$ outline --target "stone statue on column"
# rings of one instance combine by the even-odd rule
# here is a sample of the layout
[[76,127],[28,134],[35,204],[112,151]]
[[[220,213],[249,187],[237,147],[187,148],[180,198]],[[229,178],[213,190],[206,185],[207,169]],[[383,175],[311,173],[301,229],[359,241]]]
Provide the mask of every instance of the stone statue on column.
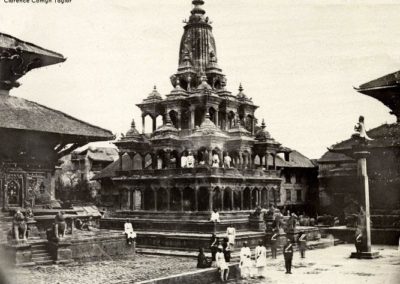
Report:
[[353,137],[360,139],[362,143],[363,142],[365,144],[369,141],[370,141],[374,140],[370,138],[367,134],[364,122],[364,116],[360,116],[359,119],[358,123],[357,123],[354,128],[355,134],[354,132]]

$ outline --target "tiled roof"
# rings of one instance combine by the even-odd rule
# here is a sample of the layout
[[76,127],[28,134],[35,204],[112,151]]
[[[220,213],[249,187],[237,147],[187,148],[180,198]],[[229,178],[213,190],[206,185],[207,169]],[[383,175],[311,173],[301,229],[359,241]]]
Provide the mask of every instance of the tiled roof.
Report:
[[9,50],[15,50],[17,47],[21,49],[21,51],[25,52],[28,54],[35,54],[41,56],[41,66],[44,66],[59,63],[65,61],[65,59],[63,55],[44,48],[40,47],[36,45],[19,39],[4,33],[0,33],[0,49]]
[[[395,123],[393,124],[384,124],[368,131],[367,132],[368,136],[374,140],[368,142],[368,146],[373,148],[388,147],[400,147],[400,123]],[[346,161],[352,161],[351,158],[343,154],[337,153],[333,153],[328,151],[317,161],[320,163]],[[333,149],[348,149],[352,147],[356,143],[354,139],[351,138],[344,141],[340,142],[336,144],[331,147]]]
[[113,134],[109,131],[82,121],[68,115],[64,113],[47,107],[31,101],[16,97],[7,95],[0,95],[0,128],[26,130],[76,136],[85,136],[89,141],[104,140],[110,140],[114,138]]
[[[92,179],[93,180],[97,180],[105,178],[110,178],[115,176],[117,171],[120,169],[120,158],[119,158],[106,167],[99,173],[95,175]],[[128,154],[126,154],[122,156],[123,169],[128,169],[132,167],[132,161]]]

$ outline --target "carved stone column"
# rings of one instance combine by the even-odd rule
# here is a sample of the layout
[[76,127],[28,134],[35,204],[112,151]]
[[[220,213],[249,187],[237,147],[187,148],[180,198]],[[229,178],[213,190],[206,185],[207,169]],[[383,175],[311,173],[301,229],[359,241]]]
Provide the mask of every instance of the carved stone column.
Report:
[[213,192],[211,186],[209,189],[209,210],[212,211],[213,209]]
[[240,208],[242,211],[244,207],[243,206],[243,191],[244,190],[240,189]]
[[157,190],[153,189],[154,203],[154,210],[157,211]]
[[170,190],[168,187],[167,192],[167,211],[170,211],[170,199],[171,201],[170,196]]
[[231,205],[230,210],[234,210],[235,209],[234,198],[234,192],[232,188],[230,192],[231,192],[231,199],[230,197]]
[[225,189],[222,189],[220,190],[221,194],[221,201],[220,203],[221,207],[221,211],[225,210],[224,209],[224,199]]
[[120,152],[118,153],[119,157],[119,170],[122,171],[123,169],[123,162],[122,157],[124,153],[122,152]]
[[198,210],[198,192],[199,190],[197,185],[195,188],[195,210],[196,213]]
[[145,158],[146,156],[141,155],[142,163],[142,169],[145,169],[146,167],[146,159]]
[[225,130],[227,131],[229,127],[229,121],[227,120],[229,120],[228,116],[228,112],[226,110],[225,115]]
[[181,113],[180,110],[177,114],[177,128],[180,129],[182,128],[181,117]]
[[142,115],[142,134],[145,134],[145,116]]
[[152,119],[152,126],[153,132],[156,130],[157,126],[157,118],[155,117],[153,118]]
[[195,110],[192,106],[190,109],[190,127],[188,128],[193,129],[195,128]]
[[215,124],[218,128],[219,126],[219,109],[216,109],[215,114]]
[[181,210],[183,213],[184,209],[184,203],[183,194],[183,190],[181,189],[179,189],[180,193],[181,205]]

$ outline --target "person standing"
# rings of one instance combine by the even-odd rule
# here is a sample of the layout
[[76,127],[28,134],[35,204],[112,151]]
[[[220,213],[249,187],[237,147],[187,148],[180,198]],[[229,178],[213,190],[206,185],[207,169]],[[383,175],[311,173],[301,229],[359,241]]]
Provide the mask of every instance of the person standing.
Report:
[[250,269],[252,265],[251,258],[251,253],[250,249],[247,245],[247,242],[244,242],[240,252],[240,261],[239,268],[240,266],[241,277],[246,279],[247,278],[250,276]]
[[293,246],[289,238],[287,241],[284,247],[283,248],[283,252],[285,263],[286,272],[287,274],[291,274],[291,270],[293,254]]
[[216,264],[221,274],[221,280],[222,282],[227,281],[229,273],[229,268],[225,260],[225,256],[224,256],[222,244],[218,246],[218,251],[216,254]]
[[216,259],[216,255],[218,248],[218,239],[216,235],[214,234],[212,234],[210,242],[210,247],[212,259],[211,257],[212,264],[210,265],[215,266]]
[[223,238],[223,244],[222,242],[223,252],[225,257],[225,261],[228,262],[230,262],[231,256],[231,252],[230,247],[228,242],[228,238],[224,237],[226,238]]
[[277,230],[276,229],[271,237],[271,254],[273,259],[276,259],[277,257],[277,253],[278,239],[279,235]]
[[255,250],[255,258],[258,275],[259,278],[261,278],[265,277],[266,259],[266,249],[262,242],[263,241],[259,241],[258,245]]
[[233,250],[235,242],[236,231],[232,224],[230,224],[227,228],[226,234],[228,239],[228,244],[230,248],[231,252]]
[[361,255],[363,244],[363,235],[361,230],[357,230],[356,232],[355,239],[355,243],[356,251],[359,258]]
[[306,235],[303,231],[302,233],[301,231],[300,236],[298,240],[299,244],[299,249],[301,257],[301,258],[305,258],[305,253],[307,242],[307,233]]

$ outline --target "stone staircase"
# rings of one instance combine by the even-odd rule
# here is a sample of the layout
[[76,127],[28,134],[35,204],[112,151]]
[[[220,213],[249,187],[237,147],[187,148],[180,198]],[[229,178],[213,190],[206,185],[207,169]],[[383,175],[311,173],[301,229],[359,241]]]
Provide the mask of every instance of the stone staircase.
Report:
[[36,241],[31,243],[32,260],[35,264],[36,265],[48,265],[53,264],[53,261],[51,256],[48,251],[46,246],[47,242],[45,241]]

